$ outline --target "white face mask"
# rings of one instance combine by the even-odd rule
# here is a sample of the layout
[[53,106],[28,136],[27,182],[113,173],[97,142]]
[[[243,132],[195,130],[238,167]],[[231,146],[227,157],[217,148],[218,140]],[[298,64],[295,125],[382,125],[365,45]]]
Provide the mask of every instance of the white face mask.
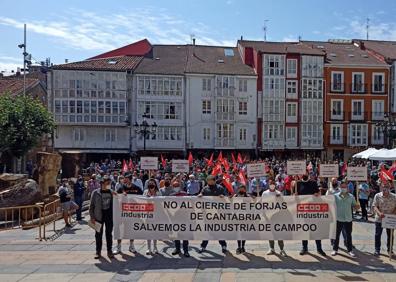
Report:
[[341,192],[344,194],[346,194],[348,191],[348,189],[346,188],[340,188]]
[[270,190],[275,190],[276,186],[273,184],[272,184],[269,186]]
[[179,192],[180,191],[180,187],[173,187],[173,191],[175,192]]

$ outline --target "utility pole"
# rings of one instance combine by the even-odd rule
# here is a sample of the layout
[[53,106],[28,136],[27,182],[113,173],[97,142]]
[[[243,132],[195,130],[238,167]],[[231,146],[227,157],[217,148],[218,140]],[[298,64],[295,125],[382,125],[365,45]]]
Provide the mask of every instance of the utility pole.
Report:
[[369,26],[370,19],[368,18],[366,18],[366,40],[369,40],[369,30],[370,24]]
[[26,24],[24,24],[24,34],[23,53],[24,62],[23,67],[23,81],[24,79],[23,86],[23,94],[25,97],[26,93],[26,59],[27,55],[26,48]]
[[264,41],[267,41],[267,22],[270,20],[264,20],[263,33],[264,31]]

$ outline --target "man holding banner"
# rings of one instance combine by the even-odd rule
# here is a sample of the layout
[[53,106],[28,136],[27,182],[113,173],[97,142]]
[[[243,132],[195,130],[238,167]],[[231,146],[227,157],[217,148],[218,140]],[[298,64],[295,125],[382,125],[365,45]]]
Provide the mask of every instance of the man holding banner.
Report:
[[[207,196],[218,196],[222,198],[223,197],[228,195],[228,194],[225,188],[220,185],[216,184],[215,177],[211,175],[210,174],[207,178],[207,186],[203,188],[201,192],[198,196],[198,197]],[[205,240],[201,242],[201,247],[199,251],[199,253],[203,253],[205,251],[208,244],[208,240]],[[220,244],[222,248],[222,252],[225,253],[227,252],[227,244],[225,240],[219,240],[219,244]]]

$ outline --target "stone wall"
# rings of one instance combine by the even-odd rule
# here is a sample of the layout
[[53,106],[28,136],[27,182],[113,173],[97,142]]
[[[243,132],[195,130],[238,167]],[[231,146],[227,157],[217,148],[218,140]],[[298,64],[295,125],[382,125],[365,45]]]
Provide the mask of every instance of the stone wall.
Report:
[[49,195],[55,193],[57,188],[57,184],[56,180],[61,166],[62,157],[58,154],[43,152],[37,152],[38,177],[38,181],[39,189],[44,197]]

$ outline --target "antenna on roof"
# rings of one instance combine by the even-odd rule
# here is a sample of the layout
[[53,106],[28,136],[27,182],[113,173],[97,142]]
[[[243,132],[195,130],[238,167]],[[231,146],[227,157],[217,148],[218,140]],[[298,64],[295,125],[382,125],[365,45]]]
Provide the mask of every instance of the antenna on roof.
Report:
[[264,37],[264,41],[267,41],[267,22],[268,22],[270,21],[266,19],[265,18],[263,27]]
[[194,34],[190,34],[190,36],[191,44],[195,45],[195,35]]
[[298,37],[298,41],[301,42],[302,38],[302,36],[300,34]]
[[369,40],[369,31],[370,23],[369,25],[370,19],[371,18],[366,18],[366,40]]

